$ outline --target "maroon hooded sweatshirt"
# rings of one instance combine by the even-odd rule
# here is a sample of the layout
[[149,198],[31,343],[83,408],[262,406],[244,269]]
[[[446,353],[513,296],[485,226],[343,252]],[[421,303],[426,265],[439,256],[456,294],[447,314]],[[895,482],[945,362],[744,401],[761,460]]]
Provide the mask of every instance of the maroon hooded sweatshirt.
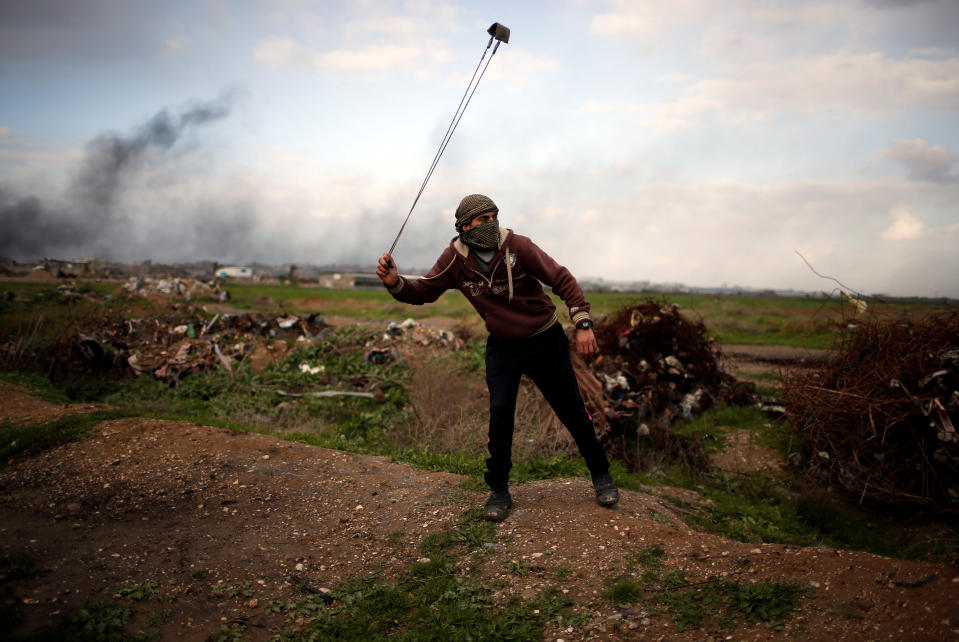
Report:
[[566,267],[560,265],[527,237],[515,234],[510,229],[500,229],[500,246],[490,263],[489,275],[485,274],[473,253],[459,238],[454,238],[425,276],[415,279],[400,277],[400,281],[389,291],[396,300],[416,305],[433,302],[446,290],[456,289],[463,293],[484,320],[488,331],[495,336],[509,339],[533,336],[547,329],[557,322],[556,307],[541,285],[548,285],[568,306],[570,319],[574,324],[590,318],[590,306],[576,280]]

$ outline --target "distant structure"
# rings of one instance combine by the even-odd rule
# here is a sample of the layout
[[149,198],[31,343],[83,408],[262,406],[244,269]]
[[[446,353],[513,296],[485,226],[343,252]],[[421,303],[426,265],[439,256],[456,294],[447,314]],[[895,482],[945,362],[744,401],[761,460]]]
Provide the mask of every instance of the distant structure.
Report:
[[219,278],[244,278],[249,279],[253,278],[253,271],[251,267],[230,266],[222,267],[217,269],[215,276]]

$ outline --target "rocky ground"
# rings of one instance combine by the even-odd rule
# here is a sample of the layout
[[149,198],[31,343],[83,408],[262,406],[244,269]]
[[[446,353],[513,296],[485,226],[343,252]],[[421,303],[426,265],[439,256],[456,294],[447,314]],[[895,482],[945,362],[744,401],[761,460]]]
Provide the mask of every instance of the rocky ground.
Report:
[[[425,535],[447,529],[484,500],[484,494],[466,489],[457,475],[426,472],[381,458],[342,453],[256,434],[239,433],[185,422],[130,418],[102,422],[87,439],[7,464],[0,474],[0,554],[28,553],[44,572],[35,577],[2,582],[8,597],[19,600],[24,632],[52,621],[93,598],[130,603],[136,613],[127,630],[159,634],[160,639],[207,640],[225,625],[244,624],[243,639],[268,640],[295,624],[266,605],[298,595],[298,585],[333,589],[348,579],[373,570],[388,580],[423,555],[418,546]],[[514,509],[497,530],[496,544],[467,554],[463,563],[493,590],[498,603],[512,595],[531,600],[544,585],[559,585],[573,602],[573,611],[591,616],[573,628],[547,624],[545,640],[637,639],[928,640],[959,639],[959,574],[953,567],[840,550],[732,542],[688,528],[663,497],[663,489],[623,492],[620,504],[612,511],[595,505],[586,479],[554,479],[514,487]],[[604,577],[621,572],[631,553],[655,545],[662,547],[668,567],[684,570],[693,582],[720,576],[750,581],[798,582],[810,591],[779,631],[765,624],[711,625],[679,632],[670,616],[613,607],[602,594]],[[0,420],[22,424],[37,423],[94,408],[51,405],[10,384],[0,384]],[[148,598],[135,603],[129,588],[155,582]],[[762,452],[730,456],[729,468],[764,457]]]

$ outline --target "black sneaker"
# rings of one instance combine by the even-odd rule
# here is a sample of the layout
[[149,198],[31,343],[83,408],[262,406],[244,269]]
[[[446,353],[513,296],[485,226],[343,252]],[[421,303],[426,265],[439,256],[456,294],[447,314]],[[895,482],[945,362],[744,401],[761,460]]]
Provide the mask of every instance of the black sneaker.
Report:
[[501,522],[506,518],[508,511],[512,504],[510,493],[506,490],[492,491],[484,507],[484,511],[483,515],[486,520],[497,522]]
[[596,500],[601,506],[610,507],[616,504],[619,499],[619,494],[618,489],[610,473],[593,476],[592,481],[596,496]]

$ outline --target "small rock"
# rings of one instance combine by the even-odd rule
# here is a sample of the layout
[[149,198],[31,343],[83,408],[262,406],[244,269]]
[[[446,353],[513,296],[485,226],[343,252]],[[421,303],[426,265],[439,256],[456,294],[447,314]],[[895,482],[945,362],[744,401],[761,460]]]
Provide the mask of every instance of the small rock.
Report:
[[299,571],[303,571],[305,568],[304,564],[302,563],[297,563],[295,566],[295,570]]

